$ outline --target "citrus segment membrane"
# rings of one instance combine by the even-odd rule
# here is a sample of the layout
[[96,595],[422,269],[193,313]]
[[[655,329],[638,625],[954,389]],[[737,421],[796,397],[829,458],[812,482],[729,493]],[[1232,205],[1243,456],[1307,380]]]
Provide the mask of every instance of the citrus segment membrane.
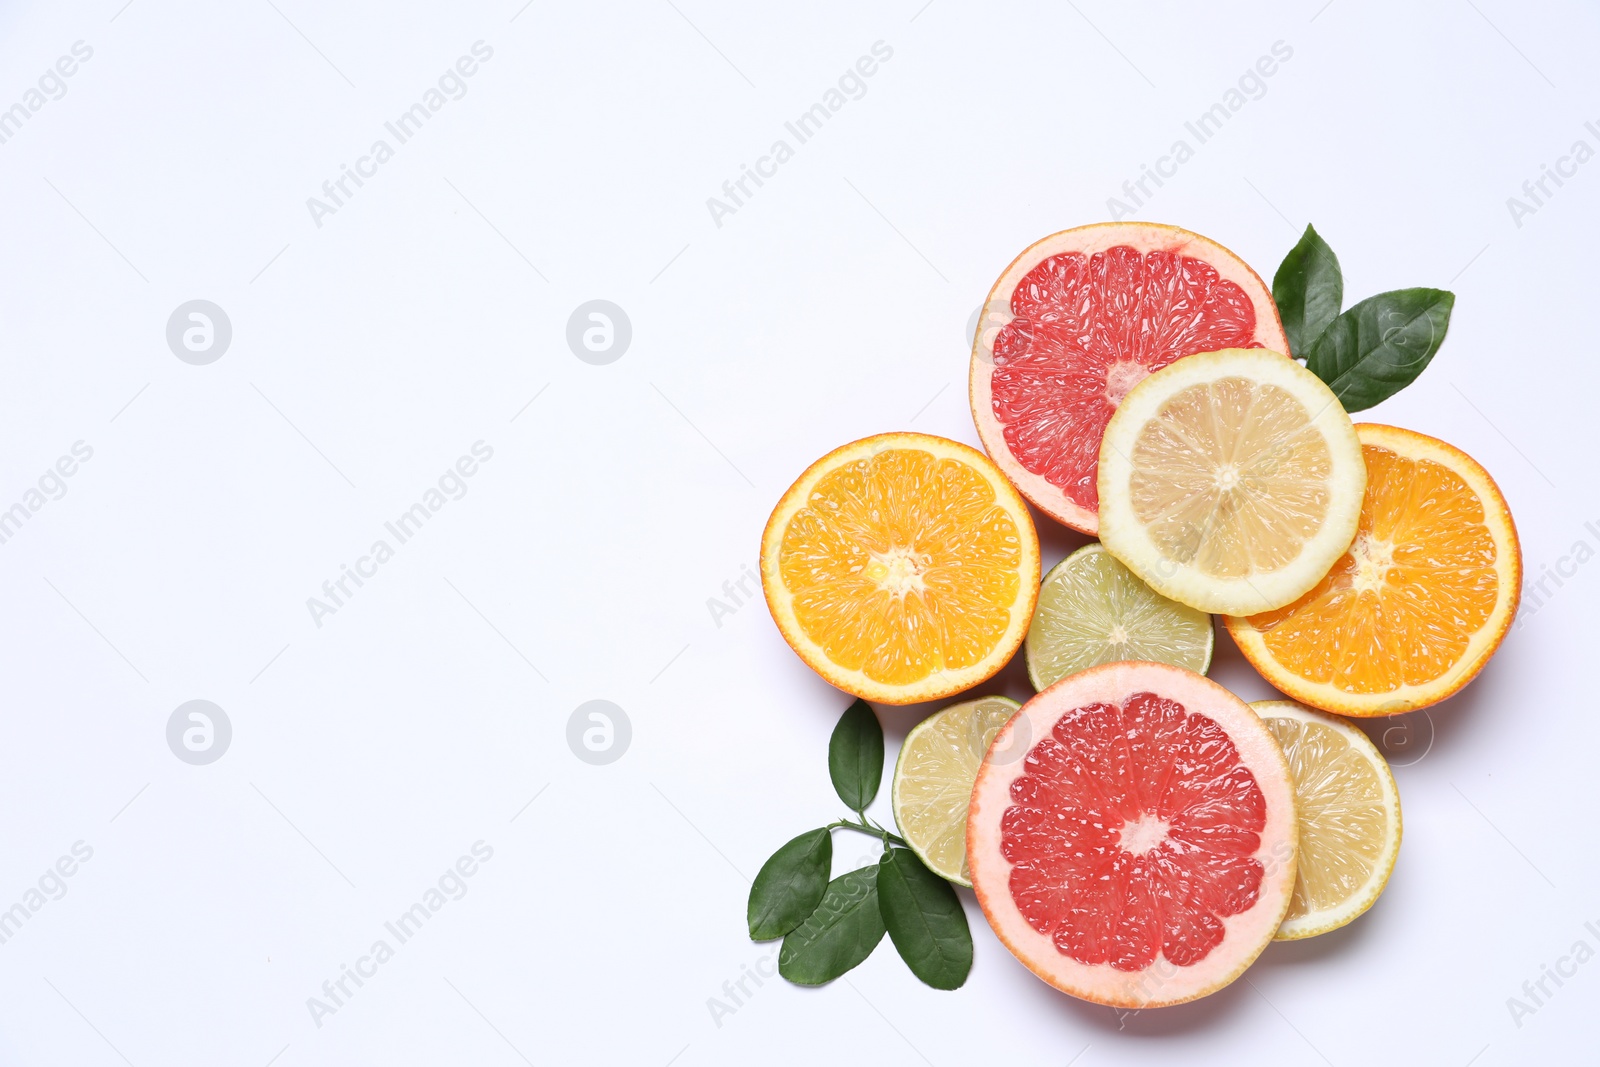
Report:
[[956,442],[915,434],[889,434],[843,447],[815,464],[778,503],[763,540],[763,584],[775,619],[792,646],[829,681],[861,697],[899,703],[929,699],[965,688],[995,673],[1020,643],[1032,608],[1038,571],[1037,538],[1024,504],[985,456]]
[[1011,452],[1026,469],[1044,477],[1085,509],[1097,508],[1096,469],[1100,440],[1110,416],[1129,390],[1151,372],[1191,353],[1255,345],[1255,311],[1240,285],[1224,280],[1206,261],[1168,251],[1141,252],[1124,244],[1094,254],[1068,253],[1045,258],[1024,277],[1011,296],[1012,319],[994,339],[993,406]]
[[1393,868],[1402,836],[1399,794],[1386,762],[1367,736],[1349,724],[1288,701],[1262,701],[1251,704],[1285,752],[1295,789],[1299,816],[1300,853],[1294,892],[1277,940],[1289,940],[1312,936],[1344,926],[1369,908],[1381,892]]
[[1043,582],[1025,646],[1029,676],[1035,688],[1041,690],[1069,674],[1105,663],[1134,660],[1162,662],[1203,673],[1209,668],[1215,636],[1210,616],[1156,593],[1097,543],[1079,548],[1049,572]]
[[892,788],[893,815],[905,841],[934,873],[962,885],[971,885],[966,860],[966,824],[973,783],[978,768],[995,734],[1020,707],[1007,697],[991,696],[947,707],[915,726],[903,743],[896,764]]
[[1100,459],[1102,542],[1157,591],[1200,610],[1237,612],[1236,604],[1277,607],[1294,600],[1317,583],[1354,537],[1365,473],[1353,426],[1328,388],[1298,364],[1272,353],[1235,349],[1191,356],[1146,380],[1133,391],[1108,427]]
[[1294,882],[1296,835],[1293,794],[1282,752],[1257,715],[1230,693],[1198,674],[1162,664],[1125,662],[1101,666],[1070,676],[1031,699],[997,735],[976,779],[968,822],[968,853],[975,893],[998,937],[1036,974],[1065,992],[1100,1003],[1136,1007],[1181,1003],[1214,991],[1238,976],[1278,931]]

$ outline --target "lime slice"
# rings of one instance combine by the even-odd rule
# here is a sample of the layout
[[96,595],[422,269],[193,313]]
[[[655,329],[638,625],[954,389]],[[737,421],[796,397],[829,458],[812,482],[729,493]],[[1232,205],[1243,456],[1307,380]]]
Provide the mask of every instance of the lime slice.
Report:
[[1251,704],[1284,750],[1296,794],[1299,824],[1299,853],[1296,881],[1290,907],[1274,940],[1294,940],[1325,933],[1348,924],[1371,906],[1382,891],[1394,867],[1403,831],[1398,791],[1386,761],[1364,733],[1347,722],[1288,701],[1258,701]]
[[891,792],[893,814],[902,837],[931,870],[948,880],[964,886],[971,886],[966,859],[966,828],[968,809],[977,770],[996,733],[1016,712],[1020,705],[1007,697],[991,696],[952,705],[922,721],[908,733],[897,759]]
[[1045,576],[1024,648],[1028,672],[1032,685],[1041,691],[1067,675],[1098,665],[1120,661],[1151,661],[1182,667],[1204,675],[1211,662],[1214,638],[1210,616],[1156,593],[1098,543],[1090,543],[1067,557]]

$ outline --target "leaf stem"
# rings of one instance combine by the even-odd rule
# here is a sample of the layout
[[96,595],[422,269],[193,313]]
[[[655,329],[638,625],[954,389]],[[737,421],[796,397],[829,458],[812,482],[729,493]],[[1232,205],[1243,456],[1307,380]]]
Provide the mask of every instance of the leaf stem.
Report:
[[845,828],[883,839],[886,845],[891,842],[909,847],[903,838],[866,819],[865,815],[859,815],[860,821],[856,822],[842,819],[829,824],[824,829]]

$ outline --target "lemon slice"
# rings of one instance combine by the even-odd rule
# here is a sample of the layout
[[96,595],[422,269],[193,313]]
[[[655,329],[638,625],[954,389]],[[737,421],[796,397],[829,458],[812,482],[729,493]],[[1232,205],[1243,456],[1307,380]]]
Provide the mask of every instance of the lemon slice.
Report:
[[1403,833],[1399,793],[1386,761],[1364,733],[1347,722],[1288,701],[1261,701],[1250,704],[1285,751],[1296,795],[1299,821],[1299,852],[1296,881],[1290,907],[1274,940],[1296,940],[1328,932],[1350,923],[1375,903],[1393,870]]
[[966,827],[968,810],[976,774],[994,736],[1021,706],[1015,701],[998,695],[954,704],[925,719],[907,734],[896,763],[891,792],[893,814],[902,837],[931,870],[948,880],[964,886],[971,885],[966,859]]
[[1029,677],[1035,688],[1041,691],[1066,676],[1099,664],[1131,660],[1160,662],[1205,674],[1211,662],[1215,634],[1208,614],[1173,601],[1150,588],[1100,545],[1091,543],[1072,553],[1045,575],[1024,647]]
[[1099,532],[1103,545],[1156,591],[1201,611],[1245,616],[1285,606],[1313,588],[1350,546],[1357,531],[1366,479],[1362,450],[1353,425],[1329,387],[1297,362],[1264,349],[1228,349],[1185,357],[1143,380],[1129,392],[1107,426],[1099,457]]

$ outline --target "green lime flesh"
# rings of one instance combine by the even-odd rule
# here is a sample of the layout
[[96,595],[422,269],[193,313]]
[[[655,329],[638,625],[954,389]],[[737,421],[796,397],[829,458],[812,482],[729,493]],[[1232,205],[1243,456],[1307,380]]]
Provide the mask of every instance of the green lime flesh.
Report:
[[1045,576],[1025,644],[1025,659],[1033,687],[1041,691],[1068,675],[1105,663],[1132,660],[1160,662],[1204,674],[1209,668],[1213,652],[1214,634],[1211,616],[1156,593],[1097,542],[1073,552]]
[[908,733],[896,762],[891,791],[894,818],[904,840],[931,871],[956,884],[971,887],[966,861],[966,820],[971,795],[979,766],[995,736],[1021,705],[1004,696],[988,696],[952,704],[924,720]]

